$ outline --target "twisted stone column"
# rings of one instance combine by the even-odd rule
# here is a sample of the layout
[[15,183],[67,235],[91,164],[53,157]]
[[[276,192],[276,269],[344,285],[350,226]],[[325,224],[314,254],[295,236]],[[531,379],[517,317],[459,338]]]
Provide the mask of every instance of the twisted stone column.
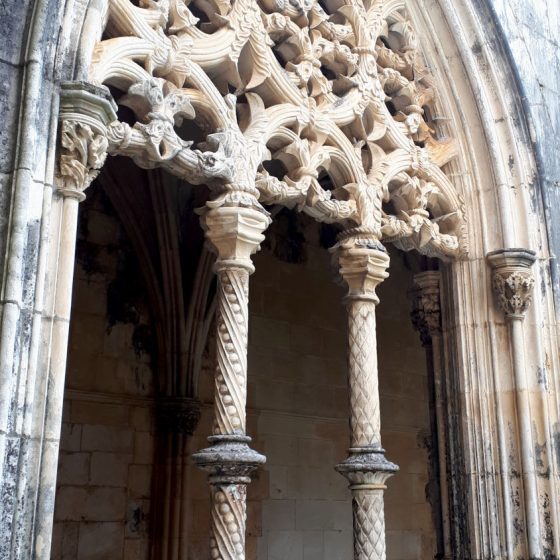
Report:
[[383,494],[386,480],[399,468],[386,459],[381,444],[375,309],[379,301],[375,291],[377,286],[388,274],[389,257],[383,247],[374,240],[366,240],[350,237],[340,241],[336,248],[340,274],[347,284],[349,289],[346,299],[348,311],[348,364],[350,407],[351,445],[348,458],[335,468],[349,480],[353,499],[354,549],[354,560],[384,560],[386,556],[384,505]]
[[509,328],[512,352],[516,403],[519,432],[523,482],[527,540],[529,557],[536,560],[544,558],[542,549],[539,513],[539,499],[534,449],[536,444],[533,440],[528,379],[527,374],[523,328],[523,320],[531,301],[534,284],[534,277],[531,269],[536,259],[535,252],[524,249],[501,249],[488,254],[487,259],[493,270],[492,282],[498,305],[505,315]]
[[207,211],[203,219],[206,234],[217,254],[215,269],[218,278],[217,343],[217,368],[215,374],[214,422],[213,434],[209,439],[211,446],[194,455],[194,462],[209,473],[212,501],[210,550],[210,558],[222,560],[245,560],[246,487],[254,470],[265,461],[265,457],[248,447],[251,440],[246,434],[248,296],[249,275],[254,271],[250,256],[258,250],[264,237],[263,233],[270,221],[268,216],[255,200],[251,207],[220,206]]
[[411,316],[414,327],[418,330],[422,344],[426,349],[433,376],[433,394],[437,440],[441,514],[442,559],[451,559],[451,534],[449,508],[449,494],[447,470],[447,454],[450,450],[448,444],[450,438],[448,437],[449,423],[448,407],[449,399],[448,393],[449,389],[445,379],[442,364],[442,346],[441,323],[440,294],[440,273],[436,271],[427,271],[414,275],[414,287],[412,291],[413,305]]

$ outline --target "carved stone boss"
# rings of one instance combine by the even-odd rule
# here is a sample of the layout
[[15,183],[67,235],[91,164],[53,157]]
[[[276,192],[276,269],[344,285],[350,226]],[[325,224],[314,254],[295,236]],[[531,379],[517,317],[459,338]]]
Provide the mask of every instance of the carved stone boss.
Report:
[[[388,258],[380,242],[391,242],[403,250],[416,250],[426,255],[453,258],[466,253],[464,203],[441,168],[458,154],[453,139],[439,137],[424,108],[436,104],[436,85],[419,52],[417,38],[405,11],[390,0],[346,0],[340,3],[269,0],[139,0],[111,0],[104,37],[96,46],[90,73],[91,82],[124,92],[117,101],[132,110],[137,121],[132,125],[116,120],[107,128],[108,153],[128,156],[145,169],[160,166],[190,183],[209,185],[212,195],[201,217],[208,239],[217,254],[218,298],[218,365],[215,382],[215,424],[210,447],[195,455],[195,461],[209,472],[213,499],[211,558],[243,559],[245,489],[251,471],[265,459],[249,449],[245,428],[248,277],[253,270],[249,256],[257,250],[269,218],[261,204],[278,204],[305,212],[320,221],[340,224],[346,233],[337,248],[341,275],[349,283],[350,367],[353,442],[349,458],[337,468],[350,479],[354,498],[356,558],[384,558],[383,483],[396,467],[384,459],[379,436],[379,410],[375,334],[375,287],[385,276]],[[194,121],[205,141],[194,146],[188,121]]]
[[534,450],[536,443],[533,439],[528,377],[524,345],[523,322],[532,298],[534,284],[533,265],[536,260],[535,251],[513,248],[494,251],[487,255],[487,259],[493,271],[492,282],[498,305],[505,315],[508,324],[511,341],[517,415],[519,430],[519,443],[523,480],[527,546],[527,555],[532,558],[541,558],[543,554],[539,513],[539,498]]

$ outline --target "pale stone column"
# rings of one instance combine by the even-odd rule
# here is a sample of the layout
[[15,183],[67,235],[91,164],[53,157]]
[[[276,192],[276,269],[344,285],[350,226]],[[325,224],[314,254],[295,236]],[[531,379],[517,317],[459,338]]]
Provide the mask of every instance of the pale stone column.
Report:
[[536,259],[535,252],[525,249],[502,249],[488,253],[487,258],[493,270],[492,284],[499,306],[504,313],[509,327],[513,364],[513,370],[521,459],[528,552],[528,556],[533,559],[543,558],[540,527],[538,490],[531,417],[529,389],[525,356],[525,346],[523,328],[524,317],[532,298],[534,279],[532,267]]
[[218,300],[217,321],[217,366],[215,374],[214,426],[213,435],[208,438],[212,446],[193,455],[195,463],[209,473],[212,504],[210,548],[210,558],[222,560],[245,560],[246,488],[252,473],[266,458],[249,447],[251,438],[246,435],[248,301],[249,276],[254,270],[250,256],[257,251],[264,238],[263,233],[270,221],[268,215],[255,200],[250,207],[238,207],[225,205],[210,209],[203,217],[206,234],[217,254],[215,269],[218,278],[217,295]]
[[99,172],[105,160],[107,147],[106,126],[116,118],[115,105],[106,89],[79,82],[69,82],[61,84],[59,120],[59,161],[55,182],[59,200],[54,211],[52,232],[54,238],[51,259],[52,300],[46,305],[49,316],[44,323],[50,323],[50,347],[49,351],[41,459],[39,475],[39,486],[35,540],[35,558],[47,560],[50,556],[50,548],[62,412],[73,282],[79,202],[85,199],[84,192]]
[[349,480],[352,494],[354,537],[354,560],[384,560],[386,556],[384,505],[385,481],[399,468],[386,459],[381,443],[375,308],[379,302],[375,289],[388,275],[389,257],[381,244],[373,239],[357,239],[350,237],[339,242],[336,249],[340,274],[347,284],[349,289],[346,298],[348,313],[348,366],[350,407],[351,445],[348,458],[335,468]]
[[447,468],[448,440],[449,421],[448,416],[448,385],[445,380],[442,364],[442,346],[440,292],[440,271],[427,271],[414,275],[414,287],[412,291],[413,305],[411,316],[414,327],[419,331],[422,344],[429,355],[432,370],[434,386],[434,402],[436,421],[440,494],[441,506],[441,517],[443,544],[443,559],[451,559],[451,537],[449,507],[449,494]]

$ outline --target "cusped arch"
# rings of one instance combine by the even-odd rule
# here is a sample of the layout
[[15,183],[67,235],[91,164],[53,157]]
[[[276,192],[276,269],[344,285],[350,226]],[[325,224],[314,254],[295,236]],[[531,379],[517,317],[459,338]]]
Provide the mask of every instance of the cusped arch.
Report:
[[[162,166],[192,183],[211,183],[218,189],[252,191],[261,202],[295,206],[322,221],[340,222],[344,227],[360,228],[380,239],[396,242],[406,251],[414,248],[431,256],[458,256],[466,253],[464,208],[459,195],[440,168],[457,154],[453,141],[439,139],[424,118],[424,109],[436,93],[416,46],[417,40],[400,3],[374,2],[370,4],[334,2],[297,5],[243,2],[217,6],[211,21],[197,26],[198,17],[183,2],[132,4],[121,0],[107,4],[106,37],[95,45],[88,77],[95,84],[113,86],[126,93],[118,102],[132,108],[138,120],[134,127],[122,122],[111,123],[108,130],[109,153],[128,155],[144,167]],[[194,150],[186,139],[179,137],[175,128],[184,119],[194,119],[207,132],[206,146]],[[270,158],[289,159],[295,162],[285,177],[270,177],[261,164]],[[397,199],[398,215],[385,215],[382,202]],[[322,169],[330,177],[331,187],[326,191],[316,179]],[[223,73],[215,73],[216,60],[222,62]]]

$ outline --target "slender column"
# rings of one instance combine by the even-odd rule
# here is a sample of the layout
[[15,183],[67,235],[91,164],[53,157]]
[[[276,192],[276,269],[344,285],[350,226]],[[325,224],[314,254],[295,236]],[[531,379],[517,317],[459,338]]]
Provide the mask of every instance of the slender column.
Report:
[[351,441],[348,458],[335,468],[349,480],[352,494],[354,535],[354,560],[384,560],[386,556],[384,505],[385,482],[399,468],[386,459],[381,444],[375,309],[379,301],[374,289],[388,276],[389,257],[383,247],[374,239],[366,240],[349,237],[338,243],[336,250],[340,274],[349,287],[346,299],[348,314],[348,366],[349,382]]
[[487,259],[493,270],[493,287],[499,306],[504,313],[509,327],[512,352],[518,427],[519,428],[521,460],[523,481],[527,539],[529,557],[536,560],[543,558],[540,529],[538,492],[532,430],[528,380],[525,358],[523,323],[524,317],[532,298],[534,279],[531,268],[536,259],[535,252],[524,249],[502,249],[488,254]]
[[428,271],[414,275],[414,280],[412,321],[415,327],[419,331],[421,340],[426,352],[430,354],[434,386],[434,401],[438,450],[438,463],[440,492],[443,558],[451,559],[451,540],[449,506],[449,495],[446,457],[449,451],[447,443],[448,423],[446,385],[443,373],[442,362],[441,320],[440,299],[440,273],[436,271]]
[[[218,278],[217,295],[218,300],[217,321],[217,367],[215,376],[214,420],[213,435],[208,438],[212,446],[193,455],[194,462],[209,473],[212,501],[210,555],[211,559],[228,560],[245,560],[246,488],[252,473],[266,458],[249,447],[251,438],[246,435],[247,353],[248,315],[248,296],[249,276],[254,270],[250,256],[258,250],[264,238],[263,233],[270,221],[267,214],[258,204],[255,199],[250,207],[224,206],[215,207],[206,212],[203,218],[206,234],[217,254],[215,269]],[[252,198],[246,192],[245,198]]]
[[177,560],[186,556],[188,537],[187,531],[188,473],[187,462],[189,441],[195,430],[200,416],[200,403],[194,399],[183,397],[159,397],[156,404],[157,448],[154,501],[152,508],[153,515],[152,532],[152,558],[160,560]]
[[62,83],[60,97],[60,152],[56,184],[59,201],[58,221],[54,222],[53,235],[58,245],[53,251],[54,258],[50,273],[54,296],[48,307],[50,314],[50,345],[42,446],[37,507],[37,525],[35,537],[35,558],[50,558],[50,546],[62,412],[75,256],[75,250],[79,202],[85,198],[84,192],[100,170],[106,158],[106,126],[116,118],[115,106],[106,89],[97,88],[87,83]]

